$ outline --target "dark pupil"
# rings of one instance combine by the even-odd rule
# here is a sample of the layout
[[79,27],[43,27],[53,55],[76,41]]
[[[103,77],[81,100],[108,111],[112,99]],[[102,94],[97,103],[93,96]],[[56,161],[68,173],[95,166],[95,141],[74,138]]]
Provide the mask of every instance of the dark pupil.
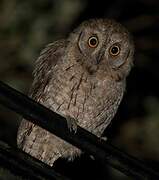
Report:
[[113,46],[111,50],[112,54],[117,54],[118,52],[118,47],[115,46],[114,48]]
[[90,44],[93,46],[95,46],[97,42],[95,38],[93,38],[90,40]]

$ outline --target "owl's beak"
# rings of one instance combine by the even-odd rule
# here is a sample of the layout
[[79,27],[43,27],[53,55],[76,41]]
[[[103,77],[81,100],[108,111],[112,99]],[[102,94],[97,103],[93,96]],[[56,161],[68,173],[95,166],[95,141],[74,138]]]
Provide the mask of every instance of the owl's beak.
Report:
[[101,59],[101,58],[98,57],[96,60],[96,64],[98,65],[100,63]]
[[100,52],[96,58],[96,65],[98,65],[101,61],[102,60],[104,55],[104,51],[100,51]]

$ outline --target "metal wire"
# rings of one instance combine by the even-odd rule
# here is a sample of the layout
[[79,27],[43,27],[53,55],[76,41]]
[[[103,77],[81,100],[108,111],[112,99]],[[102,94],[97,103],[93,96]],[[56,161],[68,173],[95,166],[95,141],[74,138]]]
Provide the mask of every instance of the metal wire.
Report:
[[1,141],[0,142],[0,165],[12,172],[14,174],[23,177],[36,180],[70,180],[67,178],[62,176],[54,171],[53,168],[34,158],[18,149],[14,147],[11,147],[7,144]]
[[150,167],[149,167],[143,162],[119,150],[113,146],[98,138],[94,135],[82,128],[78,126],[76,134],[72,133],[68,130],[67,123],[64,117],[62,117],[36,102],[14,89],[5,84],[0,81],[0,103],[6,107],[20,114],[25,118],[34,123],[63,139],[76,146],[82,150],[92,155],[97,159],[105,163],[106,163],[122,172],[127,175],[135,178],[136,179],[159,179],[159,173],[154,170]]

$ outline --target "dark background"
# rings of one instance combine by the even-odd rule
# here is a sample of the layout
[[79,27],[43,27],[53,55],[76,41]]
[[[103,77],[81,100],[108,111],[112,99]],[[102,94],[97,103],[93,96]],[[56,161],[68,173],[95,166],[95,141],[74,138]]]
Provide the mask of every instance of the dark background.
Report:
[[[118,112],[111,125],[107,128],[105,133],[111,143],[126,152],[146,161],[144,162],[150,164],[156,169],[159,164],[159,88],[158,84],[159,80],[159,55],[158,51],[159,47],[159,0],[135,0],[131,1],[123,0],[106,1],[78,0],[59,0],[55,1],[51,0],[0,0],[0,79],[13,87],[26,94],[32,82],[32,71],[34,66],[34,62],[38,56],[41,49],[47,44],[53,41],[66,36],[71,30],[84,20],[91,18],[102,18],[106,17],[115,19],[125,25],[132,34],[135,42],[135,61],[134,66],[127,80],[127,90]],[[124,180],[130,179],[117,171],[109,167],[103,167],[99,162],[91,160],[88,155],[84,155],[80,158],[71,163],[64,160],[58,160],[55,166],[56,170],[74,179],[94,179],[98,180],[103,179],[115,179]],[[16,135],[18,126],[21,118],[16,114],[0,106],[0,139],[5,141],[11,145],[16,146]],[[19,177],[15,177],[3,168],[0,168],[0,179],[22,179]]]

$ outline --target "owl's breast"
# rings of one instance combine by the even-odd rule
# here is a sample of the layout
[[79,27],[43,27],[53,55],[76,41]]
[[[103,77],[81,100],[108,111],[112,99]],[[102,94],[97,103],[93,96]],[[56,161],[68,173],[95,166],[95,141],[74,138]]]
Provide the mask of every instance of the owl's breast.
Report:
[[46,96],[43,103],[49,108],[56,112],[65,117],[69,116],[77,120],[78,124],[82,127],[86,129],[95,134],[100,136],[115,114],[119,104],[122,98],[124,89],[121,83],[117,84],[113,82],[109,79],[101,80],[97,80],[93,78],[88,77],[86,73],[82,72],[74,71],[66,71],[62,72],[57,70],[56,72],[56,76],[51,80],[50,85],[45,88],[45,92]]

